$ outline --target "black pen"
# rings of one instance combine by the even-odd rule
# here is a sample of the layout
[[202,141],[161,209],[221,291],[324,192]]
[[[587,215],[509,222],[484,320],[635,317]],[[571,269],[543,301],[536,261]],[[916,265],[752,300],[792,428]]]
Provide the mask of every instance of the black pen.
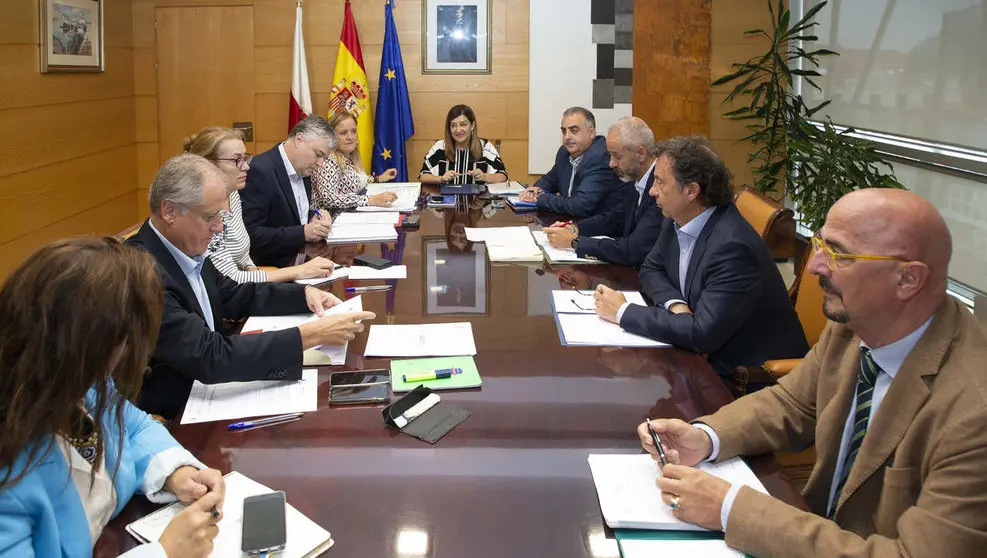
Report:
[[650,418],[646,418],[646,423],[654,444],[657,449],[658,455],[661,463],[663,467],[669,463],[663,449],[660,439],[650,423]]

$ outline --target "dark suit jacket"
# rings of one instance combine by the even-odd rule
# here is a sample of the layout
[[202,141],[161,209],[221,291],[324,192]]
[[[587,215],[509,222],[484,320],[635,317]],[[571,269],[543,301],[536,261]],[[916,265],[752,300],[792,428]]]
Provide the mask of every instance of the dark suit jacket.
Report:
[[[802,358],[810,349],[782,278],[763,240],[732,204],[717,208],[706,223],[694,246],[686,276],[684,293],[679,290],[679,246],[673,220],[666,219],[657,243],[643,264],[640,272],[641,290],[657,306],[647,307],[632,305],[623,313],[620,325],[626,330],[707,355],[711,363],[721,375],[730,376],[732,367],[743,365],[758,365],[769,359]],[[693,314],[673,314],[662,307],[662,303],[674,299],[685,300]]]
[[[625,191],[623,203],[605,212],[577,222],[580,235],[576,250],[578,257],[592,257],[620,265],[639,267],[653,247],[657,239],[664,220],[661,210],[656,203],[656,199],[648,195],[655,178],[651,172],[648,177],[645,191],[639,203],[638,194],[633,183],[628,183]],[[608,236],[612,239],[596,239],[592,236]]]
[[151,372],[144,382],[137,405],[146,412],[172,418],[184,408],[194,379],[209,384],[236,381],[300,379],[302,362],[301,336],[297,328],[287,330],[243,336],[233,335],[224,329],[223,318],[240,319],[253,315],[286,315],[310,312],[305,299],[304,286],[295,284],[253,283],[238,284],[218,272],[207,258],[201,273],[209,299],[216,328],[215,332],[208,328],[201,308],[187,279],[172,255],[146,221],[138,232],[126,242],[144,249],[156,259],[165,286],[162,322],[157,343],[150,362]]
[[606,211],[622,203],[626,186],[609,166],[609,157],[604,136],[596,136],[577,168],[570,196],[566,194],[572,172],[569,155],[564,146],[559,148],[554,165],[549,172],[536,181],[535,186],[546,191],[536,199],[538,210],[569,215],[582,218]]
[[[304,224],[299,221],[297,204],[278,147],[275,147],[253,158],[247,175],[245,188],[239,192],[242,204],[243,220],[251,241],[251,256],[257,265],[283,267],[293,265],[295,256],[305,245]],[[307,196],[311,200],[311,183],[308,177],[303,179]]]

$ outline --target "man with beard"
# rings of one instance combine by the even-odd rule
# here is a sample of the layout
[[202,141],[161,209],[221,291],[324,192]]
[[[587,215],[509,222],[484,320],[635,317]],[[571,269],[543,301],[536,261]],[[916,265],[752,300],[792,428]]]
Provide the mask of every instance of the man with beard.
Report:
[[610,159],[609,165],[623,183],[633,183],[633,189],[626,188],[624,203],[607,211],[574,223],[557,222],[543,230],[554,247],[575,249],[578,257],[598,259],[621,265],[639,267],[654,245],[662,226],[663,217],[654,197],[649,194],[653,182],[655,162],[653,133],[644,121],[635,117],[622,117],[609,128],[606,143]]
[[[983,555],[987,534],[987,381],[983,371],[987,341],[969,310],[945,292],[952,246],[948,228],[935,207],[915,194],[903,190],[864,189],[846,195],[831,208],[824,226],[812,240],[814,252],[806,270],[818,277],[824,292],[823,312],[832,321],[808,356],[775,386],[747,396],[689,424],[679,420],[651,420],[670,461],[656,481],[677,518],[713,530],[724,530],[727,545],[755,556],[938,557]],[[705,461],[720,461],[740,455],[806,448],[814,443],[818,458],[803,494],[811,511],[802,511],[760,492],[734,485],[691,467]],[[637,429],[646,450],[656,452],[645,424]]]

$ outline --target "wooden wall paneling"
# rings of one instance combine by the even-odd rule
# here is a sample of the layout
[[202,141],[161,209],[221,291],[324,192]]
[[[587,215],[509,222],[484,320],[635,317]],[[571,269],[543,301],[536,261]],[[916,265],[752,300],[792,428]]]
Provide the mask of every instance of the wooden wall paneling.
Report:
[[103,31],[105,46],[133,49],[133,0],[128,0],[112,2],[103,1],[104,23]]
[[[256,141],[279,141],[284,139],[288,132],[288,120],[289,92],[255,94],[255,120],[254,133]],[[317,106],[313,100],[313,106]],[[316,113],[321,115],[321,111]]]
[[155,0],[133,0],[133,21],[132,25],[133,35],[133,44],[134,48],[155,48],[155,31],[154,27],[156,6]]
[[[134,143],[126,146],[0,178],[0,223],[4,224],[0,237],[0,243],[5,243],[36,230],[50,225],[135,190],[136,162],[136,151]],[[130,220],[134,220],[134,206],[129,206],[125,217]]]
[[133,98],[135,119],[135,139],[137,142],[150,143],[156,143],[158,140],[158,131],[157,96],[138,96]]
[[[128,48],[106,48],[108,62],[104,73],[83,73],[41,74],[39,67],[39,45],[18,44],[14,45],[0,45],[0,110],[130,96],[134,95],[134,78],[132,60],[133,50]],[[3,14],[0,10],[0,20]]]
[[0,278],[5,278],[25,258],[40,246],[59,239],[89,234],[110,235],[123,230],[136,222],[133,216],[133,209],[137,192],[131,188],[125,193],[96,207],[81,212],[42,228],[33,231],[10,242],[0,245]]
[[148,189],[159,167],[160,158],[157,142],[151,143],[136,143],[136,168],[137,178],[136,189]]
[[133,64],[132,77],[134,94],[138,96],[156,96],[158,87],[157,82],[157,72],[156,68],[157,60],[157,54],[155,48],[135,48],[133,51]]
[[34,46],[36,61],[38,56],[39,33],[40,29],[38,16],[39,10],[39,3],[34,0],[6,0],[0,10],[0,45],[21,44]]

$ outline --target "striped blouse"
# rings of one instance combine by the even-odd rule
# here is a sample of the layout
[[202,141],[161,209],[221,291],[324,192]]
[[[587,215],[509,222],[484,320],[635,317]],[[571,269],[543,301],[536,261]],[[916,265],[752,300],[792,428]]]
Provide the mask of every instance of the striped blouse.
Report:
[[329,212],[333,220],[342,212],[361,206],[368,206],[369,198],[366,192],[369,177],[361,169],[356,167],[347,157],[338,157],[343,160],[342,167],[336,156],[331,156],[326,159],[324,164],[315,171],[312,176],[312,194],[311,207]]
[[476,168],[490,174],[502,173],[507,176],[506,168],[497,150],[491,142],[481,138],[482,154],[479,161],[473,161],[472,153],[467,149],[456,149],[452,164],[448,159],[444,140],[437,140],[425,156],[422,168],[419,175],[430,174],[434,176],[441,176],[450,170],[456,171],[459,175],[452,184],[474,184],[474,177],[466,173]]
[[237,191],[233,191],[229,197],[230,211],[222,210],[223,232],[215,234],[209,246],[209,258],[220,273],[239,283],[268,281],[267,273],[263,271],[248,271],[247,267],[256,267],[250,256],[250,240],[242,218],[242,207],[240,197]]

